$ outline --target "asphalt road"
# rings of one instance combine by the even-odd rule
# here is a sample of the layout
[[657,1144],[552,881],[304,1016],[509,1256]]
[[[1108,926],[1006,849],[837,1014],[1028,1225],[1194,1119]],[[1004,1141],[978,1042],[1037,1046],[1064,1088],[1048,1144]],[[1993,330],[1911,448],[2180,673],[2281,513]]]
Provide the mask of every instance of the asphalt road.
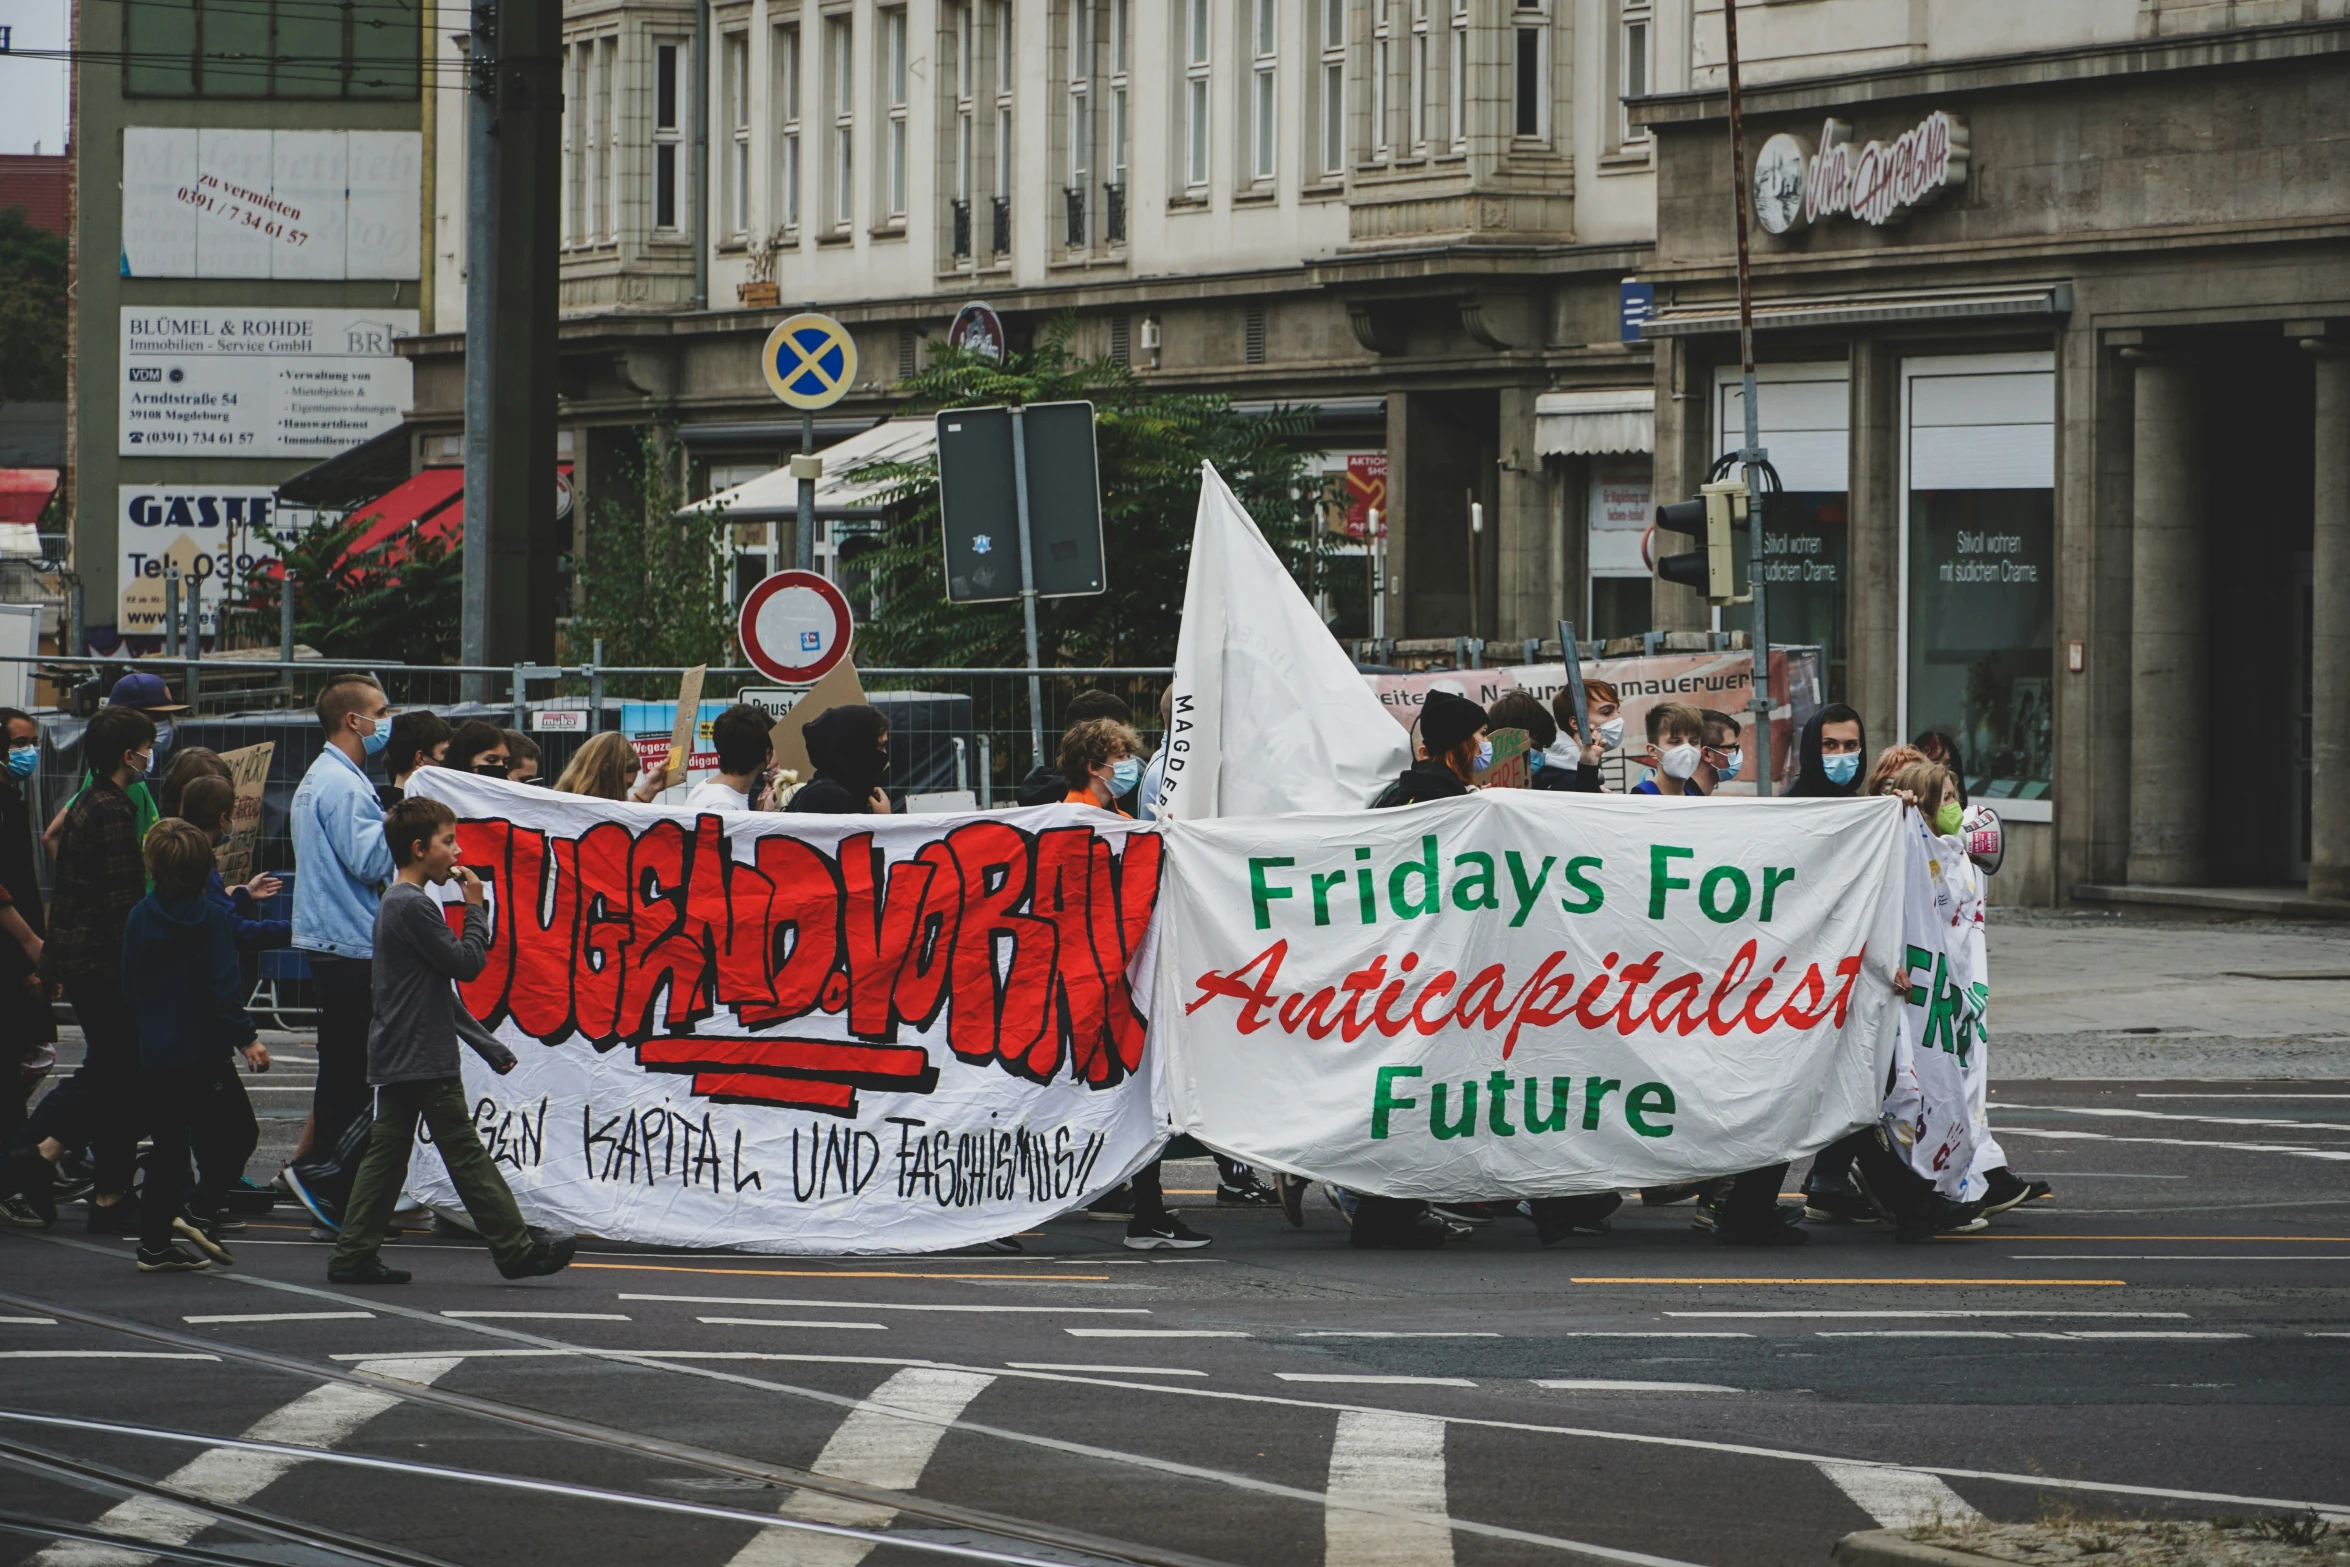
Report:
[[[1620,1211],[1613,1236],[1542,1250],[1526,1224],[1504,1221],[1439,1254],[1355,1253],[1335,1212],[1317,1205],[1300,1233],[1269,1212],[1213,1209],[1206,1163],[1170,1165],[1168,1183],[1216,1245],[1184,1256],[1124,1252],[1116,1225],[1069,1217],[1026,1237],[1024,1255],[817,1259],[643,1252],[592,1243],[560,1278],[505,1285],[476,1245],[412,1234],[386,1254],[419,1276],[405,1289],[335,1289],[293,1209],[253,1223],[232,1271],[140,1277],[123,1242],[57,1231],[0,1231],[0,1511],[257,1562],[595,1563],[656,1557],[666,1567],[942,1562],[915,1542],[947,1542],[1024,1560],[1375,1564],[1627,1561],[1813,1566],[1842,1533],[1934,1514],[2227,1514],[2307,1506],[2350,1517],[2350,1080],[2010,1081],[1997,1094],[1996,1124],[2016,1165],[2058,1192],[1982,1235],[1900,1247],[1878,1225],[1819,1227],[1801,1251],[1730,1251],[1691,1229],[1688,1205]],[[0,1561],[135,1562],[118,1549],[0,1533]],[[781,1516],[882,1533],[894,1544],[761,1525]]]

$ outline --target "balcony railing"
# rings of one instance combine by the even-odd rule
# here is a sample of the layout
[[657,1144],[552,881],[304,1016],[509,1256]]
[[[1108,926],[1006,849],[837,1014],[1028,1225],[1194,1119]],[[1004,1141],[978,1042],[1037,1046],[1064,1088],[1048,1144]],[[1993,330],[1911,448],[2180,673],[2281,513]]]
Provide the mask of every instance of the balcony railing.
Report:
[[1083,248],[1087,243],[1086,210],[1086,190],[1082,187],[1065,187],[1064,192],[1066,215],[1066,244],[1072,248]]
[[1126,189],[1124,183],[1109,183],[1104,185],[1103,228],[1104,241],[1109,244],[1120,244],[1126,241]]
[[966,198],[956,198],[951,201],[952,223],[952,257],[959,261],[970,257],[972,242],[972,225],[971,202]]
[[1010,213],[1008,195],[991,196],[991,252],[999,256],[1008,253],[1011,247]]

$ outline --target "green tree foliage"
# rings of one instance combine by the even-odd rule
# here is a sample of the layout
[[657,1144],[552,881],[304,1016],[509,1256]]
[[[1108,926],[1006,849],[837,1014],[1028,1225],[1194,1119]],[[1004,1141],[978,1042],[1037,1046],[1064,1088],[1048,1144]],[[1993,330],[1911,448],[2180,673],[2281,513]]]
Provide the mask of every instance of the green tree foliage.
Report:
[[[1079,360],[1068,351],[1073,319],[1061,316],[1047,326],[1031,351],[1002,364],[934,343],[926,365],[906,383],[915,410],[1085,400],[1094,402],[1109,587],[1102,595],[1039,601],[1040,662],[1048,665],[1111,666],[1171,662],[1180,619],[1203,460],[1213,463],[1296,576],[1310,547],[1311,498],[1299,441],[1315,423],[1311,408],[1285,409],[1266,417],[1237,414],[1224,396],[1166,394],[1140,384],[1129,367],[1111,360]],[[1026,660],[1019,604],[951,605],[944,597],[936,451],[919,461],[871,466],[864,474],[889,485],[890,518],[878,548],[855,559],[880,604],[872,623],[858,631],[858,656],[866,665],[1014,666]]]
[[[322,521],[288,537],[260,527],[261,540],[278,550],[294,574],[295,639],[334,660],[418,663],[455,663],[462,593],[462,549],[413,525],[369,547],[358,548],[360,539],[381,520],[378,514],[361,507],[340,520]],[[255,577],[241,632],[244,640],[274,643],[280,623],[281,579]]]
[[727,600],[725,572],[731,553],[731,524],[722,510],[678,516],[687,498],[677,476],[679,455],[674,446],[648,431],[627,470],[600,485],[588,516],[585,556],[575,567],[581,590],[581,610],[571,627],[571,646],[579,658],[601,637],[606,664],[621,666],[729,666],[734,652],[734,614]]
[[22,208],[0,209],[0,402],[59,402],[66,398],[67,322],[67,240],[28,225]]

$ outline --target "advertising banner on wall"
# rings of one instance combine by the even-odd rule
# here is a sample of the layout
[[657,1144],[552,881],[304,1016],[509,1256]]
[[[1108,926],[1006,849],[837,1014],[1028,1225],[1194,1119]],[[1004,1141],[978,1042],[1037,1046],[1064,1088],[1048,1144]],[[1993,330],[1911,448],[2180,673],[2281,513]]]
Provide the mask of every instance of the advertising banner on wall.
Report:
[[330,457],[398,423],[412,400],[412,366],[393,351],[393,341],[417,331],[416,310],[276,309],[242,306],[141,306],[124,307],[121,313],[119,455],[282,456]]
[[276,562],[277,549],[255,531],[268,525],[274,509],[274,492],[249,486],[118,485],[118,627],[124,634],[157,634],[163,630],[166,565],[178,565],[184,595],[193,590],[199,597],[202,635],[217,634],[219,607],[243,594],[248,576]]
[[1378,1195],[1460,1200],[1569,1195],[1719,1176],[1788,1160],[1878,1120],[1895,1033],[1893,976],[1907,854],[1902,806],[1892,800],[1728,802],[1695,811],[1680,801],[1494,791],[1417,807],[1342,816],[1173,823],[1151,1016],[1175,1126],[1234,1156]]
[[[606,802],[428,767],[408,792],[446,802],[459,817],[459,857],[492,887],[488,966],[458,988],[464,1004],[521,1058],[504,1077],[466,1060],[477,1129],[533,1222],[637,1242],[784,1252],[908,1252],[957,1247],[1019,1231],[1116,1186],[1158,1148],[1143,1013],[1148,961],[1135,962],[1158,895],[1163,839],[1127,819],[1063,805],[978,817],[833,818],[769,813],[701,814]],[[456,1202],[439,1160],[416,1159],[409,1187],[430,1203]]]
[[130,277],[274,279],[416,279],[420,273],[422,134],[414,131],[309,131],[132,126],[123,131],[121,276]]

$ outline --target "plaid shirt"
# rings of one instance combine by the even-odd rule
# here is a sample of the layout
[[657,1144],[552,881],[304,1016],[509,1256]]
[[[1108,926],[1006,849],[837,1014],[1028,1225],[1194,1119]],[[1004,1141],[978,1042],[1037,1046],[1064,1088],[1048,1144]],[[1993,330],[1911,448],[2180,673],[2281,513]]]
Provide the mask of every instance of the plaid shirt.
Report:
[[146,894],[145,874],[133,803],[111,779],[99,779],[86,788],[67,813],[57,860],[57,879],[42,967],[47,978],[117,976],[121,971],[125,923],[130,912]]

